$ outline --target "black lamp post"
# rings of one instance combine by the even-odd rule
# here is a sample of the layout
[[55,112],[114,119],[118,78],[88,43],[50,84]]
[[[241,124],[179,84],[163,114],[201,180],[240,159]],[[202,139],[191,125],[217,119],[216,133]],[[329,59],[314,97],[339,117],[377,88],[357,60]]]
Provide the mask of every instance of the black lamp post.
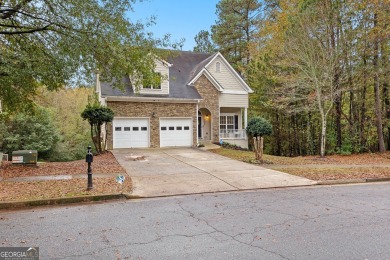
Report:
[[88,183],[87,190],[91,190],[93,189],[92,176],[92,171],[91,164],[93,161],[93,155],[91,151],[91,147],[89,144],[88,149],[88,151],[86,157],[86,161],[88,164]]

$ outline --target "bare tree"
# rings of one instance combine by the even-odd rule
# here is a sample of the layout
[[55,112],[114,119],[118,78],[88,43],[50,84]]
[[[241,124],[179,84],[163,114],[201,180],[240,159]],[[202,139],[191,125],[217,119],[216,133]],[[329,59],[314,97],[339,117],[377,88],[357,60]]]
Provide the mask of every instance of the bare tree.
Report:
[[326,17],[328,17],[326,8],[320,8],[320,6],[315,6],[318,8],[307,8],[298,16],[296,16],[291,28],[287,33],[287,37],[283,55],[284,55],[283,63],[290,69],[284,72],[284,80],[278,96],[282,96],[281,101],[289,103],[294,107],[295,112],[299,109],[309,111],[317,111],[320,115],[321,121],[320,156],[324,158],[326,150],[326,138],[328,117],[334,105],[336,98],[340,96],[341,90],[339,83],[342,79],[334,80],[339,58],[340,51],[338,46],[331,43],[332,33],[328,26]]

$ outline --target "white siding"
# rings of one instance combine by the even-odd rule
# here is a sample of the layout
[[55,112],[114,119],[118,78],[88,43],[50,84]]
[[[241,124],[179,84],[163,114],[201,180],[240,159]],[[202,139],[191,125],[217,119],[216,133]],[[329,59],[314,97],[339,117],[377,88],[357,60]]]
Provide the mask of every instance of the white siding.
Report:
[[222,107],[236,107],[247,108],[249,103],[247,94],[225,94],[221,93],[219,97],[219,106]]
[[168,79],[169,72],[169,68],[164,64],[160,61],[156,61],[156,63],[155,72],[159,72],[163,77],[164,78],[161,83],[161,89],[144,89],[140,88],[140,93],[143,94],[169,94],[169,77]]
[[[224,89],[225,90],[234,90],[241,91],[245,90],[244,86],[242,84],[228,67],[223,61],[220,57],[216,57],[213,62],[209,64],[206,68],[209,72],[219,83]],[[220,64],[220,72],[216,72],[216,63],[219,62]]]

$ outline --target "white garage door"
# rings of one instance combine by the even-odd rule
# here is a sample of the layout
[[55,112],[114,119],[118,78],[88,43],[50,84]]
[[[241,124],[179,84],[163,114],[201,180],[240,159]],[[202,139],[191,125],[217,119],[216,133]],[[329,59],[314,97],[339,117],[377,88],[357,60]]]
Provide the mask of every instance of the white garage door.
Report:
[[115,118],[113,121],[113,148],[142,148],[149,147],[149,124],[148,119],[140,118]]
[[192,146],[192,118],[166,118],[164,119],[160,119],[160,147],[181,146]]

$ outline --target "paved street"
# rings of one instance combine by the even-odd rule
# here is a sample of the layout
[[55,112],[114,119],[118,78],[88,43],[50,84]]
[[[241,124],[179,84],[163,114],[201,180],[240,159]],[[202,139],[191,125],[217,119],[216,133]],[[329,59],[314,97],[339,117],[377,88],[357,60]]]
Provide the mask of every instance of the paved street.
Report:
[[47,207],[25,210],[0,212],[0,238],[1,246],[40,246],[41,259],[370,259],[388,259],[390,255],[390,183],[357,185],[289,188],[241,192],[222,193],[121,201],[63,207]]

